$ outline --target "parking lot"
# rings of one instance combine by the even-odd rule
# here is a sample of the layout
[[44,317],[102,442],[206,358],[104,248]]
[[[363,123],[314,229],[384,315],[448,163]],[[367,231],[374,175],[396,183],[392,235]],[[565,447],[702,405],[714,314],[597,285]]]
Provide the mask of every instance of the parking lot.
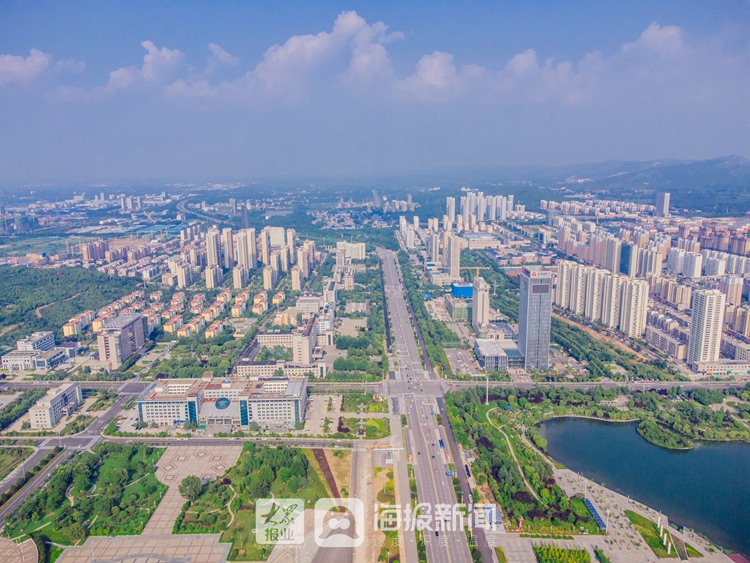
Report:
[[[304,434],[316,435],[320,435],[324,433],[324,424],[326,417],[332,421],[328,431],[335,432],[338,419],[341,414],[340,410],[341,402],[341,395],[318,395],[316,394],[311,396],[307,411],[304,430]],[[332,411],[328,410],[329,399],[331,402]]]
[[463,349],[454,348],[454,349],[445,349],[449,362],[454,373],[471,375],[473,377],[485,377],[475,359],[473,352]]

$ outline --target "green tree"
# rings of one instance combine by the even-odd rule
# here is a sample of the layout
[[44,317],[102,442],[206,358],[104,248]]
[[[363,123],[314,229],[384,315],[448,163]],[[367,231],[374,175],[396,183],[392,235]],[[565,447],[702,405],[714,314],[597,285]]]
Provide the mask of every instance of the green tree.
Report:
[[202,489],[202,484],[200,480],[197,476],[190,475],[185,477],[179,485],[179,491],[180,495],[191,503],[196,500],[201,493]]

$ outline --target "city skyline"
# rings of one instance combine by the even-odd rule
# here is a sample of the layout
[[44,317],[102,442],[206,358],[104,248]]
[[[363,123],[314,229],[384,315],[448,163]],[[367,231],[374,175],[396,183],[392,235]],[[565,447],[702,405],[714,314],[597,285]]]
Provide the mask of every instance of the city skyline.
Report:
[[747,128],[750,115],[743,95],[750,87],[750,6],[744,1],[712,3],[661,2],[658,6],[631,4],[609,8],[606,16],[595,3],[573,7],[494,5],[443,5],[428,12],[385,2],[379,5],[324,3],[311,7],[293,3],[286,7],[226,3],[216,6],[135,3],[124,6],[83,3],[72,5],[8,3],[0,27],[1,168],[3,182],[116,181],[143,179],[253,178],[263,176],[405,173],[449,167],[592,162],[613,159],[707,158],[731,154],[750,156]]
[[346,563],[606,562],[693,560],[711,563],[750,563],[750,487],[742,467],[750,466],[750,134],[750,0],[470,2],[173,0],[116,2],[4,0],[0,14],[0,551],[8,562],[183,561],[193,563],[306,560]]

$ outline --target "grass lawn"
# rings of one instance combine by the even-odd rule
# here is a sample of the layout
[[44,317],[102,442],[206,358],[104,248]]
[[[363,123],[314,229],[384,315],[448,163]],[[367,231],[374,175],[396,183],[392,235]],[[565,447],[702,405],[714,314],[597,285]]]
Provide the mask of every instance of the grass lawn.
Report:
[[390,531],[385,533],[384,531],[385,539],[379,555],[378,562],[384,562],[397,561],[399,556],[399,551],[398,532],[394,531]]
[[[100,445],[95,446],[94,453],[85,452],[78,458],[58,468],[46,486],[24,502],[19,509],[19,518],[6,527],[5,534],[9,537],[17,537],[37,531],[48,540],[63,545],[77,545],[88,535],[134,535],[140,532],[168,488],[158,481],[153,473],[153,466],[162,454],[164,449],[151,448],[141,445]],[[113,488],[110,479],[116,469],[122,477],[122,488]],[[98,503],[114,492],[118,495],[106,511]],[[76,481],[76,475],[85,473],[83,468],[87,464],[92,468],[87,478]],[[75,507],[63,494],[68,488]],[[24,510],[32,505],[38,508]]]
[[64,428],[61,432],[61,435],[70,435],[75,434],[82,431],[94,420],[93,416],[79,414],[72,419]]
[[360,405],[364,405],[364,413],[387,413],[389,412],[387,399],[381,400],[376,400],[376,396],[372,393],[360,393],[352,392],[343,394],[342,412],[360,413]]
[[119,396],[117,394],[112,392],[105,391],[100,393],[95,402],[91,404],[88,410],[91,411],[100,411],[108,409],[116,400]]
[[360,418],[344,418],[343,425],[351,431],[347,435],[354,436],[360,436],[366,439],[380,439],[390,435],[390,424],[389,419],[384,418],[368,419],[362,419],[365,421],[364,434],[363,436],[359,434],[360,422]]
[[63,548],[53,545],[49,546],[49,563],[54,563],[62,554],[64,550]]
[[602,530],[597,525],[591,513],[584,503],[582,499],[578,497],[574,497],[570,499],[570,505],[573,511],[579,516],[583,518],[587,517],[591,520],[578,525],[583,528],[590,534],[601,534]]
[[199,497],[185,512],[182,521],[175,524],[175,533],[218,533],[225,530],[230,518],[230,514],[226,509],[226,505],[232,497],[232,492],[230,488],[222,484],[219,479],[207,485],[206,492]]
[[0,450],[0,480],[9,474],[22,460],[28,458],[34,450],[30,448],[2,447]]
[[[662,543],[659,537],[659,529],[655,522],[627,509],[626,514],[632,523],[658,558],[678,558],[677,552],[673,549],[671,554],[667,554],[667,549]],[[668,540],[672,538],[667,529]]]
[[376,497],[378,502],[382,504],[389,505],[395,504],[395,487],[393,477],[393,470],[389,469],[386,473],[383,479],[383,484],[378,489]]
[[589,552],[585,549],[568,549],[553,545],[535,545],[533,549],[539,563],[590,563],[591,559]]
[[351,450],[325,450],[325,454],[337,485],[342,496],[348,498],[348,492],[351,468]]
[[282,494],[286,494],[286,498],[299,498],[305,501],[305,508],[313,508],[315,501],[324,496],[332,496],[332,493],[323,473],[311,449],[302,449],[310,465],[309,479],[310,491],[298,490],[292,494],[283,482],[277,489],[271,488],[272,492],[281,498],[285,498]]
[[[251,444],[246,446],[236,465],[227,471],[222,478],[212,482],[205,487],[201,496],[180,515],[175,525],[175,533],[221,533],[221,541],[233,543],[228,559],[242,561],[263,561],[269,558],[274,546],[257,544],[255,540],[255,503],[258,498],[297,498],[303,500],[306,509],[313,508],[317,500],[331,495],[320,469],[311,450],[294,450],[287,448],[256,447]],[[301,454],[307,461],[307,475],[296,473],[287,477],[290,467],[277,467],[278,461],[274,463],[275,456],[286,455],[286,463],[293,467],[301,462],[294,457]],[[261,497],[253,496],[252,492],[257,486],[258,474],[265,470],[269,476],[270,490]],[[222,479],[228,479],[240,495],[230,504],[235,517],[230,525],[231,516],[225,505],[233,495],[230,487],[222,484]],[[289,459],[295,459],[293,464]],[[296,489],[294,483],[299,483]]]
[[[255,507],[248,506],[246,510],[238,511],[234,522],[222,535],[222,541],[231,541],[233,545],[229,556],[229,560],[250,561],[268,560],[274,545],[260,545],[255,542],[255,536],[252,531],[255,527]],[[329,496],[330,492],[325,484],[321,471],[310,450],[304,450],[312,470],[308,475],[308,487],[300,489],[293,493],[289,491],[287,484],[277,479],[272,485],[271,490],[275,498],[299,498],[304,501],[306,509],[311,509],[318,499]]]
[[676,536],[672,536],[672,539],[679,554],[683,554],[687,551],[688,558],[702,558],[704,554],[702,554],[689,544],[686,543]]

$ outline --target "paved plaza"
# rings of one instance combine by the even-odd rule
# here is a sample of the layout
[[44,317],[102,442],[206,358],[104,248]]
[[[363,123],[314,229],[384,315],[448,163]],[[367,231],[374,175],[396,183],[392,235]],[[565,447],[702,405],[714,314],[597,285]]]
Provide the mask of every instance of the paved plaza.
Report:
[[36,546],[32,540],[27,540],[18,544],[6,538],[0,538],[0,561],[7,563],[37,563],[38,559],[38,552]]
[[206,446],[169,446],[157,464],[156,477],[169,487],[140,536],[89,537],[83,546],[67,548],[58,561],[62,563],[224,563],[232,546],[227,543],[219,543],[220,534],[172,535],[174,523],[185,501],[180,495],[178,489],[183,477],[194,475],[205,480],[212,480],[222,475],[236,463],[242,450],[241,444]]
[[101,536],[89,537],[82,546],[67,548],[58,560],[59,563],[225,563],[232,544],[219,542],[220,534],[195,535],[118,536],[110,538]]
[[241,445],[218,445],[210,447],[185,445],[187,446],[170,446],[158,462],[156,474],[157,479],[169,487],[154,513],[147,523],[142,535],[164,535],[171,534],[176,517],[178,516],[185,501],[180,495],[178,489],[183,478],[189,475],[194,475],[205,480],[212,480],[223,474],[236,463],[242,450]]

